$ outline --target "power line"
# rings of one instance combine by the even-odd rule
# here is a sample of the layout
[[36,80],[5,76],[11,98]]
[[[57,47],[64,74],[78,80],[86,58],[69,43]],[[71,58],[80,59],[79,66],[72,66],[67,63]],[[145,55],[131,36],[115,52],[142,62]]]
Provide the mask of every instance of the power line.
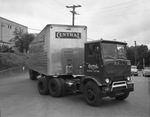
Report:
[[115,8],[118,6],[120,7],[122,5],[123,6],[130,3],[137,2],[137,0],[133,0],[129,2],[125,2],[113,5],[104,7],[91,10],[86,10],[81,12],[87,12],[96,11],[108,9],[116,7]]
[[59,4],[64,5],[62,6],[66,6],[66,5],[58,0],[53,0]]
[[[85,11],[79,11],[84,13],[92,13],[93,14],[93,13],[97,13],[97,12],[103,12],[107,10],[109,10],[108,12],[110,12],[110,9],[112,11],[112,9],[116,9],[117,10],[119,8],[119,9],[128,8],[128,7],[135,6],[139,4],[137,0],[133,0],[129,2],[123,2],[123,3],[119,3],[119,4],[111,5],[111,6],[102,7],[103,8],[93,9],[93,10],[85,10]],[[145,2],[150,2],[145,0],[145,1],[142,1],[142,4],[144,4]],[[120,7],[120,8],[119,7]]]
[[[118,11],[122,10],[123,9],[129,8],[129,7],[137,5],[138,4],[132,4],[132,5],[120,8],[119,7],[120,10],[117,9],[111,9],[111,11],[107,9],[105,10],[95,11],[91,11],[92,16],[93,15],[97,14],[96,13],[100,13],[100,12],[104,13],[109,12],[110,15],[110,12],[115,12],[116,14],[116,10]],[[84,15],[86,14],[81,14]],[[109,11],[106,11],[107,10]],[[89,14],[89,13],[88,12],[88,14]],[[94,13],[95,13],[95,14],[94,14]]]
[[31,30],[42,31],[39,29],[31,28],[27,28]]
[[[146,9],[139,11],[132,11],[131,13],[131,11],[127,13],[116,14],[116,15],[111,14],[110,16],[110,13],[108,17],[108,15],[102,16],[97,16],[97,18],[104,18],[105,17],[114,18],[124,16],[132,15],[133,14],[137,14],[141,12],[144,12],[145,13],[145,10],[146,10],[149,11],[150,9]],[[77,18],[75,19],[77,20],[86,20],[84,19],[92,16],[85,16],[83,17],[81,18],[83,19]],[[96,19],[98,20],[100,19]],[[107,19],[108,19],[109,18],[107,18]]]
[[[148,9],[137,11],[133,12],[135,11],[130,11],[125,13],[124,11],[121,15],[120,13],[117,15],[110,14],[110,12],[115,12],[116,14],[116,11],[114,11],[111,9],[112,10],[107,12],[109,12],[109,17],[110,15],[113,16],[117,16],[128,15],[138,13],[146,10],[150,10]],[[127,10],[125,9],[132,6],[135,6],[139,3],[135,3],[130,5],[120,8],[121,9]],[[91,15],[87,16],[83,16],[87,14],[80,14],[84,17],[81,18],[85,17],[85,18],[90,16]],[[102,10],[97,12],[102,12],[103,14],[104,10]],[[105,17],[101,15],[99,16],[96,17]],[[96,15],[96,11],[95,14],[93,12],[92,15]],[[145,1],[143,4],[146,2],[147,2],[149,1]],[[108,14],[104,15],[107,16],[107,15]],[[121,10],[116,10],[119,11]],[[79,17],[78,20],[80,19]],[[107,10],[107,9],[106,8],[106,10]],[[134,8],[134,10],[135,10],[135,9]],[[112,17],[111,16],[111,18],[112,18]]]
[[51,9],[56,12],[66,17],[66,14],[63,13],[57,10],[52,7],[51,7],[44,3],[38,0],[35,0],[44,6],[50,9]]

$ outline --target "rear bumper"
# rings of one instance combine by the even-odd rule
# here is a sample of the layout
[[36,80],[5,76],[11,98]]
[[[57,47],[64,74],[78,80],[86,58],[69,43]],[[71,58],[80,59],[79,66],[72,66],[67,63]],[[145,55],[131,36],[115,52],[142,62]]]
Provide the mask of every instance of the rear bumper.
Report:
[[[106,87],[105,87],[102,88],[102,92],[101,96],[104,97],[108,97],[106,96],[113,97],[117,97],[115,96],[120,95],[126,92],[130,92],[134,91],[134,84],[133,83],[129,83],[129,85],[128,83],[126,88],[122,87],[118,87],[114,90],[107,90],[106,92]],[[111,87],[107,87],[109,89],[111,89]]]

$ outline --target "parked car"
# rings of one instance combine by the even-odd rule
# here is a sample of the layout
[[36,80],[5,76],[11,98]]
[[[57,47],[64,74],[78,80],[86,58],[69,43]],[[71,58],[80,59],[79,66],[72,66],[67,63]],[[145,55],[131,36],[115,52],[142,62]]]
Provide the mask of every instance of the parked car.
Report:
[[143,76],[150,76],[150,67],[144,67],[146,68],[142,69],[142,72]]
[[138,71],[137,66],[133,65],[131,67],[131,75],[138,76]]

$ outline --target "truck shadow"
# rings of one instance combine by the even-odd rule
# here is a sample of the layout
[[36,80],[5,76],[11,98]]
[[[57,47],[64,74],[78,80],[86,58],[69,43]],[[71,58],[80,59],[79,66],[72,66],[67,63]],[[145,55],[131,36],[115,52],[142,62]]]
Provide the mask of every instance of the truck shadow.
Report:
[[120,101],[121,100],[117,100],[113,98],[106,98],[102,99],[102,102],[101,102],[99,107],[105,107],[110,106],[108,107],[112,106],[116,106],[121,105],[128,103],[126,100]]
[[[98,108],[111,107],[115,107],[119,105],[129,104],[128,103],[128,102],[129,101],[125,100],[122,101],[114,99],[116,98],[111,98],[107,97],[106,98],[102,98],[99,106],[95,107]],[[80,94],[70,93],[68,94],[64,97],[63,98],[67,101],[68,99],[68,101],[73,103],[83,105],[81,104],[87,105],[87,104],[84,98],[83,94]]]

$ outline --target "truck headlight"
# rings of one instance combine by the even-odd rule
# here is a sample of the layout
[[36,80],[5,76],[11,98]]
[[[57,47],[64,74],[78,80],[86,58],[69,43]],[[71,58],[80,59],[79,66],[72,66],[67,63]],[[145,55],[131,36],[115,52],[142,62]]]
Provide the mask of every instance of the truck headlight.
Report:
[[80,69],[82,69],[84,67],[80,65],[79,68]]
[[105,81],[108,85],[110,83],[110,79],[108,78],[106,78]]
[[129,75],[127,78],[127,81],[131,81],[131,77]]

